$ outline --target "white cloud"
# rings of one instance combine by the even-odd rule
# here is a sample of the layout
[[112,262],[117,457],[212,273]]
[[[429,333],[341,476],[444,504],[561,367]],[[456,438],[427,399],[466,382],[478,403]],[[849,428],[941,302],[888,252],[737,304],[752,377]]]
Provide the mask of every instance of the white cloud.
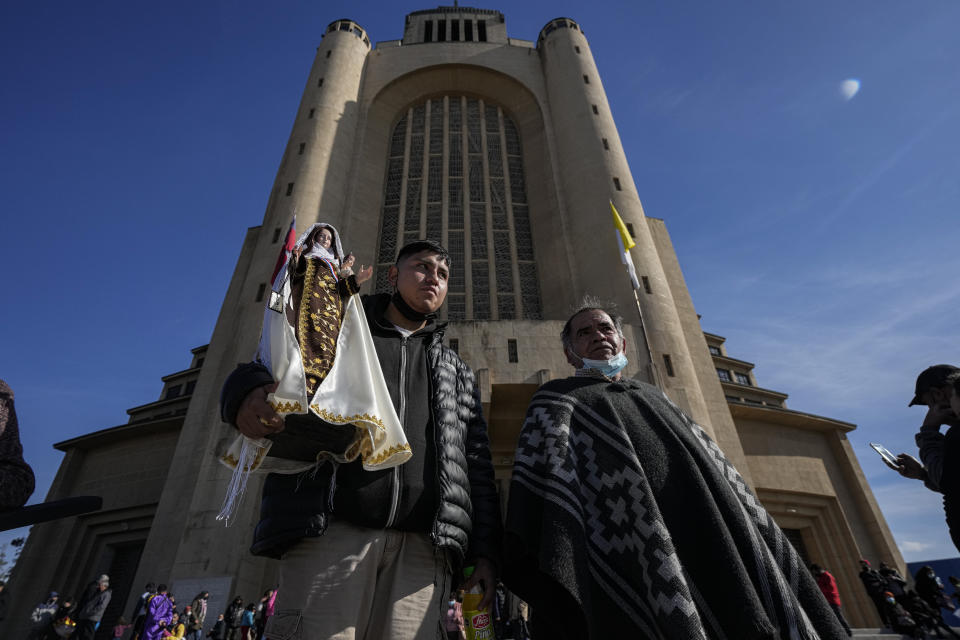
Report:
[[934,545],[930,543],[904,540],[899,540],[898,545],[902,553],[919,553],[931,549]]

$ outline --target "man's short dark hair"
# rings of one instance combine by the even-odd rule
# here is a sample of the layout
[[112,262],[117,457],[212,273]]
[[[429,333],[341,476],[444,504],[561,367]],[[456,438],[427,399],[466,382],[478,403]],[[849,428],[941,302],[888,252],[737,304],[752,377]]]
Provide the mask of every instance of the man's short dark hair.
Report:
[[560,338],[564,348],[572,350],[572,320],[578,315],[587,311],[598,310],[607,314],[613,322],[619,336],[623,338],[623,331],[622,327],[623,319],[617,312],[617,308],[615,304],[611,302],[603,302],[598,298],[590,296],[585,296],[577,308],[570,316],[566,322],[561,332]]
[[409,243],[403,246],[399,251],[396,260],[396,264],[398,264],[407,257],[424,251],[428,251],[439,256],[440,260],[446,263],[448,268],[451,266],[449,253],[441,244],[433,240],[425,239],[421,239]]
[[150,582],[146,584],[145,589],[146,591],[153,592],[156,590],[156,584],[152,582]]
[[163,584],[159,584],[157,588],[157,592],[160,593],[166,592],[168,589],[167,585]]

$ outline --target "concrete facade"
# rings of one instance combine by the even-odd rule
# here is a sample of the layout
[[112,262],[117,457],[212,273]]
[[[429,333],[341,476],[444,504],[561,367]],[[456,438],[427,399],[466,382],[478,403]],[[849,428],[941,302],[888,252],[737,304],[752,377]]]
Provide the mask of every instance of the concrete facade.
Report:
[[[511,39],[499,11],[443,7],[407,15],[402,39],[376,43],[355,21],[331,22],[319,44],[262,222],[248,231],[209,346],[194,351],[191,368],[168,377],[159,401],[131,410],[131,423],[57,445],[68,452],[49,499],[88,492],[105,496],[105,508],[100,514],[34,527],[13,578],[11,611],[34,601],[50,588],[78,591],[86,581],[138,549],[129,589],[116,591],[119,610],[128,614],[144,582],[166,582],[182,600],[204,585],[213,592],[211,611],[221,610],[234,593],[250,600],[276,582],[276,564],[246,553],[257,516],[256,481],[231,528],[215,522],[229,474],[215,459],[234,434],[219,418],[218,393],[225,376],[255,351],[268,284],[283,234],[295,213],[299,232],[318,220],[334,224],[360,262],[377,265],[372,289],[385,290],[384,275],[400,243],[415,237],[435,237],[453,253],[446,337],[479,375],[500,487],[507,487],[517,434],[530,396],[539,384],[571,372],[559,348],[560,327],[585,294],[616,302],[624,315],[630,365],[625,374],[657,384],[715,438],[781,524],[798,532],[810,556],[836,574],[848,601],[858,587],[846,564],[865,554],[903,564],[843,434],[854,426],[785,410],[785,395],[752,386],[737,402],[716,370],[731,359],[710,352],[723,339],[703,332],[663,221],[645,216],[590,47],[578,23],[564,17],[549,21],[534,41]],[[631,253],[645,287],[635,296],[617,253],[608,201],[613,201],[637,244]],[[853,624],[874,627],[867,608],[854,604],[849,617]],[[192,386],[186,398],[168,394],[176,384]],[[67,543],[60,555],[48,553],[58,539]],[[762,398],[756,407],[743,398]]]

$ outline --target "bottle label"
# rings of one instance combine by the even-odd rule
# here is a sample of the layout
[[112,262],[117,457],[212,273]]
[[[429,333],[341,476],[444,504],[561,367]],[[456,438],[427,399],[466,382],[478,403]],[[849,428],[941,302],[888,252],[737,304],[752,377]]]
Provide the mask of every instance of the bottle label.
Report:
[[466,635],[468,640],[495,640],[491,617],[490,613],[486,610],[481,610],[477,608],[481,599],[482,601],[482,594],[465,594],[463,600],[463,611],[466,630]]

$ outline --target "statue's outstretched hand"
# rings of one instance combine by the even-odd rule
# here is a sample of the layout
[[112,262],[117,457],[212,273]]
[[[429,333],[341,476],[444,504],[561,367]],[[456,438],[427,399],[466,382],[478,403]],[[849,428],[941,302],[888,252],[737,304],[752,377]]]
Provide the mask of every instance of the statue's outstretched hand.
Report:
[[360,284],[368,280],[372,277],[373,270],[372,266],[365,267],[361,265],[356,276],[357,283]]

